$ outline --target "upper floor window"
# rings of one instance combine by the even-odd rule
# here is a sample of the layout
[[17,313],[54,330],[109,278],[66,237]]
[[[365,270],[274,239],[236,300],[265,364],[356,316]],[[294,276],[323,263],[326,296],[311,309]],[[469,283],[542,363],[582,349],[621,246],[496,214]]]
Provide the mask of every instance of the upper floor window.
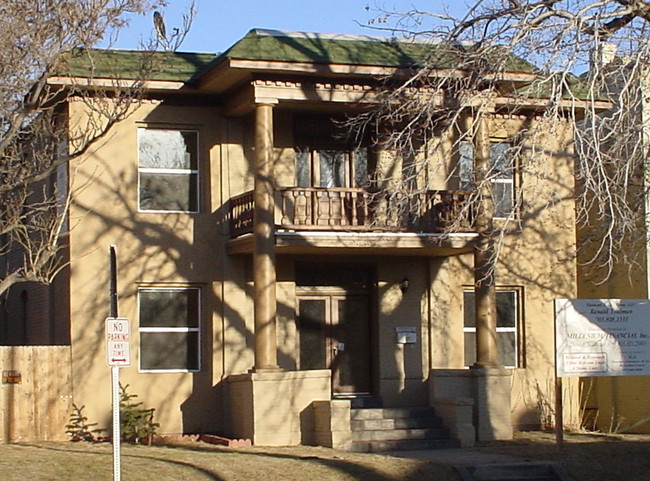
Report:
[[[514,174],[515,166],[512,143],[503,141],[490,141],[490,169],[488,173],[488,178],[492,186],[492,194],[494,205],[494,218],[506,218],[512,214],[515,202],[515,178]],[[474,147],[471,141],[460,141],[459,146],[459,156],[461,185],[463,189],[472,189],[474,185]]]
[[327,188],[342,187],[361,187],[367,185],[368,173],[368,152],[366,148],[358,148],[353,150],[331,149],[314,149],[307,147],[296,147],[296,183],[298,187],[323,187]]
[[138,152],[139,210],[144,211],[185,212],[198,212],[199,208],[198,132],[182,130],[139,128],[138,133]]
[[[497,326],[497,345],[499,362],[506,367],[513,368],[520,367],[520,343],[521,339],[520,332],[520,290],[512,288],[500,288],[496,290]],[[475,310],[475,298],[473,290],[463,290],[464,325],[463,329],[464,337],[464,352],[465,366],[470,366],[476,362],[476,333]]]
[[142,288],[138,290],[139,308],[140,368],[143,371],[199,371],[199,358],[200,290],[196,288]]

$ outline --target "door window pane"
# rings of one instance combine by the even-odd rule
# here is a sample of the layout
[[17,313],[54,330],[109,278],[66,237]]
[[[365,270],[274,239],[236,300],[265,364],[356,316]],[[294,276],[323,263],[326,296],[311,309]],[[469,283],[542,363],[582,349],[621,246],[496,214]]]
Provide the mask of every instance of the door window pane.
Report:
[[358,148],[353,151],[354,171],[354,177],[355,183],[354,187],[365,187],[369,184],[368,173],[368,148]]
[[462,141],[458,143],[459,159],[459,165],[461,185],[461,189],[468,190],[472,190],[474,187],[474,147],[472,141]]
[[296,185],[299,187],[311,187],[311,177],[312,179],[310,154],[309,149],[304,147],[298,147],[295,149],[296,161]]
[[322,150],[319,152],[320,172],[320,183],[319,187],[333,188],[334,187],[346,187],[346,155],[343,151],[331,150]]
[[321,187],[325,188],[348,187],[363,187],[368,185],[368,148],[358,148],[353,150],[339,149],[311,149],[307,147],[295,147],[295,173],[296,187]]
[[337,370],[338,379],[337,388],[344,392],[370,392],[370,379],[369,362],[370,356],[368,298],[364,296],[350,296],[343,298],[332,298],[336,304],[337,316],[336,323],[333,327],[334,333],[332,340],[336,349],[336,357],[333,363]]
[[299,301],[299,314],[300,350],[300,369],[304,370],[323,369],[327,368],[326,353],[326,302],[323,300],[309,300],[303,299]]

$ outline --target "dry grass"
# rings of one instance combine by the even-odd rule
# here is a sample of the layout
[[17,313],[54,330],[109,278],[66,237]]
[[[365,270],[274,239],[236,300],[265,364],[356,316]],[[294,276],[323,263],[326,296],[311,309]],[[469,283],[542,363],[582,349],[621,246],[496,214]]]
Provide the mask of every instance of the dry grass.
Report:
[[561,464],[575,481],[650,481],[650,435],[610,435],[579,433],[565,434],[563,451],[558,452],[554,434],[541,432],[517,433],[513,441],[492,443],[478,449],[483,452],[506,454],[531,460],[552,461]]
[[[426,481],[455,481],[459,479],[450,466],[420,459],[406,459],[383,455],[346,453],[323,448],[300,447],[290,448],[247,448],[234,450],[200,443],[185,442],[174,445],[151,447],[124,445],[122,451],[122,478],[126,481],[180,481],[185,480],[254,481],[259,480],[308,481]],[[474,449],[481,452],[514,455],[523,459],[556,461],[562,464],[576,481],[635,481],[650,480],[650,435],[605,436],[580,434],[567,436],[563,453],[557,453],[553,435],[546,433],[520,433],[513,441],[488,444]],[[112,481],[112,447],[108,444],[64,443],[39,443],[35,444],[0,445],[0,478],[4,481]]]
[[[122,446],[122,478],[126,481],[172,481],[191,480],[250,481],[261,480],[265,481],[282,480],[338,481],[457,480],[451,467],[422,460],[402,459],[388,456],[348,453],[322,448],[301,447],[291,448],[245,448],[236,450],[216,447],[201,443],[184,443],[173,446]],[[108,481],[112,479],[112,447],[108,444],[64,443],[40,443],[27,445],[0,445],[0,478],[4,481],[55,481]]]

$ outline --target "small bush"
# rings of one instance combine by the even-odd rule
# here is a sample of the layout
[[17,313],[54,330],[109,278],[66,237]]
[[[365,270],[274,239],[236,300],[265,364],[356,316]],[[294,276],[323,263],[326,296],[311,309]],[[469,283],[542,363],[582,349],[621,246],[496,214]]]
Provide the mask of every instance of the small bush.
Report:
[[151,445],[153,436],[155,435],[160,424],[153,422],[155,408],[142,408],[142,402],[133,402],[133,400],[139,396],[126,392],[129,385],[123,386],[120,383],[120,405],[119,409],[120,413],[121,440],[137,444],[147,444]]
[[69,423],[66,426],[66,434],[71,435],[71,441],[76,442],[82,441],[87,442],[97,442],[96,434],[102,432],[102,429],[94,428],[98,423],[88,423],[88,418],[83,413],[84,406],[79,407],[73,403],[73,411],[70,417]]

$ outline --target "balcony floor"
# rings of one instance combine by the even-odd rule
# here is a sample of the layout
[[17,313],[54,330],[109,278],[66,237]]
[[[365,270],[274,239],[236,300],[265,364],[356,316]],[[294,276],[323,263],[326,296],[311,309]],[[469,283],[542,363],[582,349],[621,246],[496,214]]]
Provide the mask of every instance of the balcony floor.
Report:
[[[275,235],[276,254],[357,255],[428,256],[448,256],[461,254],[472,251],[477,234],[473,233],[439,234],[367,232],[362,233],[333,231],[323,232],[310,232],[278,231]],[[247,234],[228,241],[227,249],[229,254],[253,254],[253,234]]]

